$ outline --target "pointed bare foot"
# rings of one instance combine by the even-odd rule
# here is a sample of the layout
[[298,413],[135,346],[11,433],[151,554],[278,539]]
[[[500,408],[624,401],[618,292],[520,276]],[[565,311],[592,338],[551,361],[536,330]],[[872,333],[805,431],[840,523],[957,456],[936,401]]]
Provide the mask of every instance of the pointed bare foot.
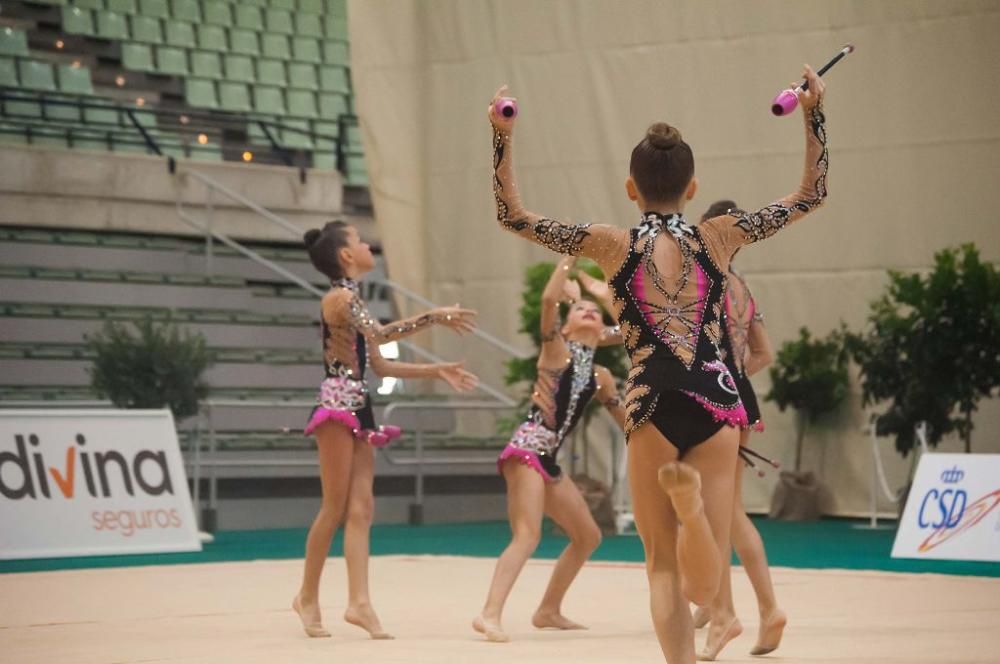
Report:
[[472,626],[475,631],[484,635],[488,641],[495,642],[508,642],[510,637],[506,634],[498,621],[486,620],[481,614],[473,620]]
[[365,605],[361,606],[348,607],[344,614],[344,620],[350,624],[354,625],[366,630],[374,640],[384,640],[395,639],[392,635],[384,631],[376,614],[370,605]]
[[544,612],[540,610],[535,612],[532,619],[533,626],[539,629],[544,629],[549,628],[563,630],[584,630],[589,629],[583,625],[570,620],[558,612]]
[[698,606],[695,611],[692,617],[695,629],[700,629],[706,626],[710,621],[711,616],[707,607]]
[[697,655],[697,659],[701,661],[715,661],[718,655],[727,644],[742,633],[742,626],[737,618],[734,617],[728,621],[723,620],[713,621],[710,626],[708,635],[705,646],[702,651]]
[[671,462],[660,467],[658,474],[658,480],[661,487],[670,497],[674,508],[682,522],[687,518],[695,516],[702,510],[701,485],[700,474],[694,467],[682,462]]
[[297,594],[292,603],[293,610],[298,614],[304,630],[309,637],[316,638],[321,638],[330,637],[331,633],[323,627],[322,623],[321,614],[318,603],[311,603],[303,604]]
[[781,609],[774,609],[766,618],[761,620],[757,643],[749,653],[756,656],[767,654],[776,650],[779,646],[787,620],[786,614]]

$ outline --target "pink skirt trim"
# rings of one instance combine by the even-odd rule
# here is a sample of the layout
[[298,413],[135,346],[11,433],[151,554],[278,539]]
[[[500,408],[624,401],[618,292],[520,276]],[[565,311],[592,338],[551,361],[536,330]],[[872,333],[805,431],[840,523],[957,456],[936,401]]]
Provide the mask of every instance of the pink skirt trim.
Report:
[[745,428],[749,427],[748,416],[742,402],[738,403],[737,407],[728,410],[722,409],[710,402],[702,396],[693,392],[687,391],[682,391],[695,400],[712,415],[715,420],[738,428]]
[[502,464],[508,459],[513,458],[532,468],[540,474],[546,482],[551,482],[556,481],[544,468],[535,453],[517,447],[509,443],[501,453],[498,458],[497,463],[498,472],[501,472]]
[[351,411],[330,409],[320,406],[315,409],[307,425],[304,430],[305,435],[311,435],[316,429],[320,425],[330,421],[341,424],[349,428],[356,437],[360,431],[360,421]]

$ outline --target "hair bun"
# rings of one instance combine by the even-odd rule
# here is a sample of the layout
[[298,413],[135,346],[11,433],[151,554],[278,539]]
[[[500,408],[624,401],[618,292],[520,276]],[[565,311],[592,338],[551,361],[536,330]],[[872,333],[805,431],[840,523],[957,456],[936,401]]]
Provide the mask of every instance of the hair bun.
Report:
[[306,232],[303,237],[304,243],[307,248],[311,247],[314,243],[318,240],[322,233],[322,231],[317,229],[311,229]]
[[655,148],[665,150],[671,149],[683,142],[680,131],[667,123],[660,122],[651,125],[647,131],[646,140]]

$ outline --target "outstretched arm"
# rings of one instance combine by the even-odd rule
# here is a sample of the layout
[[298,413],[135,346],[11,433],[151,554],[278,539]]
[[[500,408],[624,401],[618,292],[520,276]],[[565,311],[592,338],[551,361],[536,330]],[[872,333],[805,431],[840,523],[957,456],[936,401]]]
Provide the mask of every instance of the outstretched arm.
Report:
[[348,304],[350,319],[353,326],[370,340],[377,343],[384,343],[401,339],[412,335],[434,324],[445,325],[459,332],[469,331],[474,328],[473,318],[477,312],[457,307],[438,308],[417,316],[382,325],[370,313],[365,303],[357,293],[353,293]]
[[606,273],[613,273],[624,259],[628,241],[628,233],[623,229],[601,224],[567,224],[527,210],[522,203],[518,189],[513,164],[513,138],[514,118],[502,117],[495,112],[494,103],[506,93],[506,85],[498,91],[489,107],[489,118],[493,126],[494,176],[493,180],[498,224],[504,229],[558,253],[576,256],[586,256],[599,264]]
[[478,377],[464,369],[461,362],[438,363],[430,364],[410,363],[388,360],[381,355],[378,345],[373,342],[368,345],[369,361],[374,372],[381,377],[390,376],[400,378],[432,378],[444,380],[456,390],[461,392],[474,389],[478,384]]
[[807,64],[804,75],[809,84],[809,89],[799,95],[799,101],[803,111],[806,143],[804,169],[800,185],[796,191],[756,211],[733,209],[726,214],[707,221],[701,225],[703,235],[722,244],[719,249],[729,257],[743,245],[765,239],[819,207],[827,197],[827,176],[829,161],[825,120],[822,104],[825,87],[821,80]]

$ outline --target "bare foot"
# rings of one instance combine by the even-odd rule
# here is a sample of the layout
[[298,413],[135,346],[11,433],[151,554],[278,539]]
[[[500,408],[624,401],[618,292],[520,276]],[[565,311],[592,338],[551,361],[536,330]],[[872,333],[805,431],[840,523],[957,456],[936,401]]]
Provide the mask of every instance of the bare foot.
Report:
[[331,633],[324,628],[322,624],[321,614],[318,603],[313,603],[303,604],[297,594],[292,603],[292,608],[298,615],[300,619],[304,630],[309,637],[318,638],[330,637]]
[[682,522],[697,515],[703,509],[703,505],[700,491],[701,485],[700,475],[694,467],[682,462],[671,462],[660,467],[658,474],[658,480],[661,487],[670,497],[674,508],[679,518]]
[[701,661],[714,661],[723,648],[733,639],[742,634],[742,626],[737,618],[734,617],[729,620],[723,620],[713,621],[710,626],[708,635],[705,646],[702,651],[697,655],[697,659]]
[[695,611],[692,617],[695,629],[700,629],[704,627],[709,623],[711,618],[710,613],[707,607],[698,606]]
[[532,622],[533,626],[539,629],[543,629],[550,628],[562,630],[584,630],[588,629],[587,627],[568,619],[558,612],[543,612],[540,610],[533,615]]
[[751,655],[762,655],[770,653],[778,648],[783,634],[783,630],[787,622],[787,616],[781,609],[775,609],[765,618],[762,617],[760,625],[757,643],[750,652]]
[[510,637],[506,634],[498,621],[486,620],[481,614],[473,620],[472,626],[475,631],[484,635],[488,641],[495,642],[508,642]]
[[364,629],[369,633],[371,638],[377,640],[384,640],[395,639],[392,635],[384,631],[376,614],[370,605],[364,605],[355,607],[348,607],[344,614],[344,620],[349,623]]

